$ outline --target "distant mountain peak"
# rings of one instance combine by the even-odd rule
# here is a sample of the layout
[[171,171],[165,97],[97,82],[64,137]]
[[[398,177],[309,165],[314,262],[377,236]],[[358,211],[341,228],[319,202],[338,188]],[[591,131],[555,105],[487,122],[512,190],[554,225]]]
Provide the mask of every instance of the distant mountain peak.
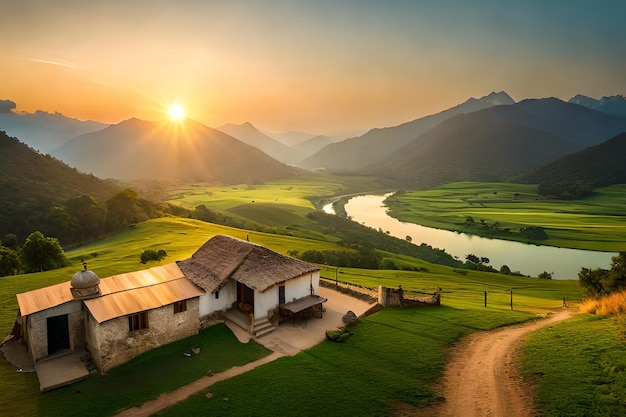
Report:
[[599,100],[581,94],[577,94],[568,101],[568,102],[589,108],[601,112],[619,116],[626,116],[626,98],[622,95],[604,96]]
[[511,105],[516,103],[515,100],[510,97],[506,92],[502,91],[496,92],[494,91],[489,94],[477,100],[488,102],[494,105]]

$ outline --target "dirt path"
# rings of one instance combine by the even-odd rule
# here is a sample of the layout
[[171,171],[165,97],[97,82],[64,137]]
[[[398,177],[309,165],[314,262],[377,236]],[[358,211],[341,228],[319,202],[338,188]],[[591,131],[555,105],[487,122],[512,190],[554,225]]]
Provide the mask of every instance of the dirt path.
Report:
[[259,366],[277,359],[283,356],[281,353],[274,352],[268,356],[252,362],[240,367],[235,366],[223,372],[208,376],[203,377],[191,383],[173,391],[162,394],[156,399],[145,403],[138,407],[127,409],[116,415],[116,417],[147,417],[166,408],[170,407],[192,395],[218,382],[249,371]]
[[542,327],[569,318],[571,313],[563,311],[525,325],[508,327],[499,330],[472,334],[460,343],[454,350],[445,372],[444,396],[446,400],[439,415],[443,417],[531,417],[535,415],[532,405],[532,397],[525,387],[513,363],[515,351],[524,336]]

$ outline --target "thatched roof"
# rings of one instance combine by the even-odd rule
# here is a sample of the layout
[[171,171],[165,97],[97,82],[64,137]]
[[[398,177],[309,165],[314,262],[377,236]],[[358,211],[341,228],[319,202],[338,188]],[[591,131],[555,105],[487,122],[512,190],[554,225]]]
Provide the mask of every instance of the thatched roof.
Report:
[[217,235],[209,240],[188,259],[177,262],[186,277],[207,292],[213,292],[218,290],[226,284],[226,280],[230,278],[251,288],[262,292],[275,285],[321,269],[319,266],[280,254],[262,246],[235,238],[223,235]]

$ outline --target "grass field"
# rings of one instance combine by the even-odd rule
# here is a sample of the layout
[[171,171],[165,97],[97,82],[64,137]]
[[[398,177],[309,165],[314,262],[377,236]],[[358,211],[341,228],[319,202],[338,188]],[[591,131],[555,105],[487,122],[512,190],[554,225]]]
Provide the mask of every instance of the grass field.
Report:
[[297,178],[279,181],[274,181],[259,185],[242,185],[213,187],[200,184],[195,184],[178,188],[170,194],[169,202],[188,208],[193,208],[202,204],[215,209],[227,210],[236,207],[249,204],[264,204],[299,207],[311,210],[318,208],[329,198],[333,196],[348,193],[379,191],[384,187],[377,178],[365,177],[341,177],[319,174],[313,177],[303,174]]
[[626,405],[626,342],[625,338],[626,318],[614,316],[595,316],[584,314],[552,327],[542,329],[530,335],[522,349],[523,354],[522,365],[523,374],[538,384],[537,395],[540,415],[544,417],[577,416],[623,416]]
[[[449,184],[430,190],[397,194],[386,200],[390,208],[390,214],[400,220],[437,228],[525,242],[530,240],[515,233],[524,227],[543,227],[549,239],[533,242],[545,245],[591,250],[618,252],[626,250],[626,225],[624,210],[626,203],[626,184],[598,189],[593,197],[582,200],[565,201],[548,199],[537,195],[535,185],[496,183],[468,183]],[[466,222],[468,217],[473,218],[474,223]],[[511,233],[505,233],[503,229],[510,229]]]
[[[444,369],[447,347],[461,336],[473,331],[488,329],[528,319],[531,315],[527,313],[492,310],[487,314],[474,314],[470,311],[447,307],[408,310],[393,308],[387,309],[366,318],[351,329],[353,335],[344,343],[325,342],[293,357],[286,357],[242,375],[219,383],[158,415],[169,416],[239,416],[243,415],[266,416],[286,415],[309,416],[390,416],[394,410],[411,410],[410,415],[420,415],[419,407],[439,402],[441,398],[435,386]],[[205,392],[211,392],[215,398],[208,400]]]
[[[254,342],[242,345],[225,325],[218,325],[203,330],[197,335],[145,353],[128,362],[113,369],[106,375],[95,375],[66,387],[40,394],[37,376],[33,373],[16,374],[4,360],[0,361],[3,388],[0,392],[3,416],[38,416],[55,417],[110,416],[130,406],[135,406],[156,398],[163,392],[167,392],[189,383],[205,375],[207,371],[220,372],[234,366],[239,366],[268,355],[270,351]],[[192,347],[200,347],[200,354],[187,358],[183,353]],[[15,383],[7,386],[11,381]]]
[[[562,295],[567,295],[568,300],[581,300],[577,282],[519,278],[469,271],[455,272],[450,268],[430,264],[407,257],[395,257],[394,261],[425,267],[430,272],[385,271],[340,268],[337,274],[341,280],[369,286],[384,285],[428,292],[439,286],[443,288],[443,307],[420,310],[390,310],[374,316],[355,328],[355,341],[344,345],[324,344],[312,351],[283,361],[295,361],[273,368],[274,364],[261,367],[274,376],[284,375],[284,366],[295,370],[292,378],[308,380],[319,370],[320,377],[311,379],[310,384],[317,386],[316,391],[309,392],[306,385],[295,385],[280,398],[296,409],[304,404],[300,399],[318,395],[327,398],[324,408],[339,407],[352,388],[344,394],[338,391],[337,385],[359,387],[369,393],[367,403],[362,395],[357,409],[373,409],[381,416],[396,404],[420,405],[437,400],[438,395],[431,385],[437,379],[449,344],[467,332],[525,320],[537,313],[560,307]],[[224,233],[262,244],[283,253],[291,249],[338,249],[334,244],[284,236],[249,232],[188,219],[162,218],[143,223],[90,245],[68,252],[72,266],[56,271],[0,278],[0,332],[8,335],[18,310],[14,294],[68,280],[81,266],[82,259],[87,260],[89,267],[102,277],[145,268],[186,258],[214,234]],[[4,359],[0,359],[0,401],[25,416],[48,415],[54,409],[60,415],[71,415],[63,403],[73,404],[71,409],[83,410],[94,402],[92,396],[73,393],[71,387],[65,394],[39,393],[35,374],[17,373]],[[400,390],[397,382],[379,396],[372,395],[371,378],[379,378],[383,381],[392,380],[398,369],[406,365],[410,371],[404,372],[397,378],[412,389]],[[140,390],[137,398],[120,394],[120,402],[112,403],[116,409],[136,403],[160,390],[171,389],[162,384],[156,388]],[[165,249],[169,257],[158,263],[140,264],[139,255],[146,248]],[[345,360],[352,369],[363,370],[354,376],[340,369]],[[514,291],[514,311],[510,311],[508,303],[510,288]],[[263,393],[245,390],[248,402]],[[322,274],[332,279],[335,275],[335,268],[326,268]],[[489,291],[489,307],[483,307],[483,291]],[[110,415],[115,408],[105,407],[101,415]],[[423,368],[429,377],[424,379],[416,370]],[[120,380],[131,377],[121,369]],[[280,383],[289,385],[292,373]],[[159,366],[143,362],[148,369]],[[282,386],[271,384],[275,393]],[[110,386],[106,387],[113,396],[116,391]],[[434,359],[420,362],[418,357]],[[98,377],[85,382],[91,385]],[[333,385],[326,388],[329,380],[333,380]],[[254,372],[249,378],[260,378]],[[229,396],[234,388],[228,388]],[[270,407],[264,415],[270,415]]]

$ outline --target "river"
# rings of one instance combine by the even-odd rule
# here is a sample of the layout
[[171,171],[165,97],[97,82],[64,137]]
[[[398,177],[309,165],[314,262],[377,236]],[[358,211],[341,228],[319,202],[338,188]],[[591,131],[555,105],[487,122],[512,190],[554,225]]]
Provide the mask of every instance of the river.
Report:
[[[518,271],[525,275],[535,276],[545,271],[551,273],[554,279],[577,279],[581,267],[610,269],[611,259],[617,253],[612,253],[532,245],[517,242],[485,238],[402,222],[389,216],[383,201],[386,197],[381,195],[365,195],[351,198],[345,207],[346,212],[354,221],[376,229],[380,229],[402,239],[411,236],[413,243],[418,245],[423,242],[433,247],[441,249],[463,261],[468,253],[489,258],[491,266],[497,269],[506,264],[512,271]],[[332,205],[326,205],[323,211],[333,214]]]

